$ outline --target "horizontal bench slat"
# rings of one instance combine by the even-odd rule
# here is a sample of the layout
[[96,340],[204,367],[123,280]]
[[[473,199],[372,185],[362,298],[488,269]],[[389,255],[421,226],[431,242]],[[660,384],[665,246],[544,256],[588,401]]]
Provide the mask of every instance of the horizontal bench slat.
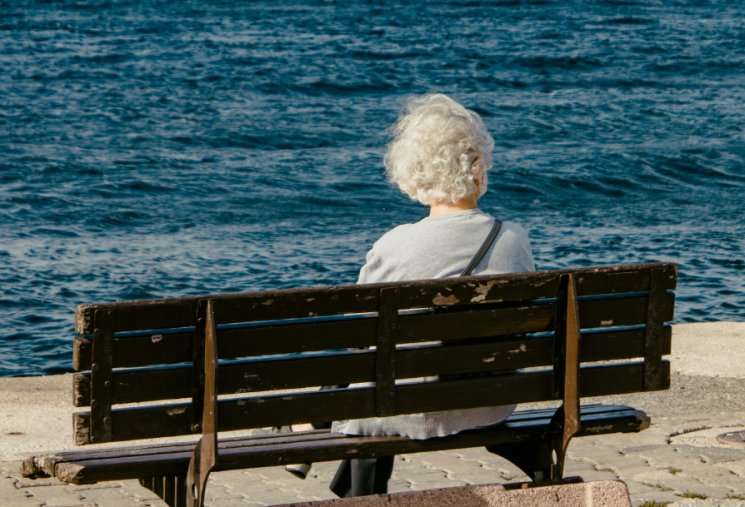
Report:
[[[137,447],[99,450],[95,452],[84,452],[68,453],[64,455],[52,455],[41,458],[41,470],[48,475],[54,476],[56,465],[63,462],[68,463],[83,461],[100,460],[133,457],[143,457],[184,452],[191,453],[195,447],[195,442],[179,443],[138,448]],[[219,451],[240,447],[245,448],[255,446],[279,444],[288,439],[288,434],[273,434],[275,435],[242,437],[219,441]],[[299,442],[309,442],[335,438],[328,430],[317,430],[311,432],[295,433],[291,436]]]
[[[330,356],[282,358],[243,363],[225,364],[219,368],[218,394],[230,394],[289,389],[375,381],[375,356],[373,351],[355,352]],[[553,336],[517,337],[487,343],[424,347],[398,350],[396,360],[396,378],[400,379],[484,371],[503,370],[551,365],[553,358]],[[190,396],[191,367],[139,370],[113,373],[113,404],[185,398]],[[588,362],[638,358],[644,355],[644,328],[626,330],[583,333],[580,350],[582,362]],[[74,374],[73,385],[74,406],[90,406],[90,374]],[[670,354],[672,328],[666,327],[663,334],[663,354]]]
[[[263,441],[264,445],[233,446],[229,448],[220,447],[220,460],[218,470],[272,466],[296,462],[314,461],[318,462],[349,458],[370,458],[390,455],[474,447],[512,442],[536,440],[542,437],[549,422],[552,411],[546,411],[542,417],[529,420],[510,420],[493,428],[467,431],[452,436],[423,440],[413,440],[399,436],[377,437],[359,437],[336,435],[311,441],[302,435],[285,437],[283,442],[269,445],[267,440]],[[55,474],[61,481],[81,484],[109,480],[123,480],[158,475],[185,474],[192,451],[188,448],[185,452],[180,452],[141,456],[123,456],[117,459],[99,459],[56,463]],[[618,407],[612,411],[590,411],[582,406],[582,431],[578,436],[638,431],[644,428],[648,421],[645,415],[628,407]]]
[[[310,421],[361,419],[375,416],[375,392],[373,388],[357,388],[329,391],[223,400],[218,403],[218,419],[219,431],[225,431],[304,423]],[[553,400],[553,372],[547,371],[518,373],[478,379],[433,382],[396,386],[397,415]],[[191,434],[191,404],[178,404],[119,409],[112,410],[112,441],[121,441]],[[581,368],[581,396],[600,396],[644,391],[642,362],[607,366]],[[80,445],[90,443],[90,413],[73,413],[75,442]],[[663,363],[663,376],[669,389],[669,362]]]
[[[437,382],[397,386],[396,391],[397,405],[406,413],[419,413],[486,406],[506,405],[554,400],[553,383],[553,371],[547,371],[536,373],[522,373],[491,378],[482,378],[450,382]],[[645,391],[643,384],[643,363],[629,363],[611,366],[585,367],[580,369],[580,397],[604,396]],[[669,389],[669,362],[663,361],[663,377],[667,382],[665,389]]]
[[[222,359],[241,357],[373,346],[376,340],[377,318],[360,318],[323,322],[226,329],[218,330],[218,356]],[[401,329],[397,336],[398,344],[464,338],[553,331],[556,305],[533,303],[520,308],[500,308],[475,311],[401,316],[399,320]],[[113,367],[135,367],[156,364],[169,364],[192,361],[193,332],[178,333],[114,339]],[[647,296],[635,297],[588,300],[580,301],[580,323],[583,329],[616,326],[632,326],[646,323]],[[78,371],[90,369],[92,342],[79,337],[74,344],[74,366]],[[664,315],[667,322],[673,320],[674,296],[671,292],[666,298]]]
[[[519,308],[502,308],[490,310],[402,316],[397,320],[401,329],[396,335],[397,343],[401,344],[453,339],[546,332],[553,331],[555,324],[556,304],[534,304]],[[579,321],[582,329],[589,329],[616,326],[630,326],[646,324],[647,296],[637,297],[585,300],[579,302]],[[665,321],[673,320],[674,294],[667,294],[665,310]]]
[[[40,470],[49,475],[54,477],[56,465],[64,462],[68,463],[134,456],[146,456],[179,452],[193,452],[195,441],[190,442],[142,445],[123,448],[106,448],[102,449],[88,448],[84,450],[63,452],[27,458],[24,464],[24,476],[36,476]],[[312,431],[286,434],[271,433],[219,439],[219,449],[263,445],[268,441],[280,438],[293,439],[300,441],[324,439],[333,437],[328,430],[316,430]],[[554,416],[555,408],[543,409],[519,410],[513,413],[504,424],[509,426],[544,424]],[[633,408],[627,406],[592,404],[581,406],[582,417],[585,422],[592,418],[605,417],[611,413],[634,412]]]
[[[243,357],[316,351],[337,349],[370,347],[375,345],[377,322],[376,318],[357,318],[326,322],[312,322],[300,324],[289,324],[261,327],[218,329],[218,356],[223,359]],[[115,339],[114,348],[114,367],[135,367],[159,364],[169,364],[192,361],[193,330],[184,332],[141,336]],[[76,336],[73,366],[77,371],[90,369],[92,348],[92,341]]]
[[[38,463],[43,461],[43,470],[50,475],[54,475],[54,465],[58,463],[82,461],[130,456],[144,456],[183,451],[192,451],[195,445],[194,441],[174,443],[153,443],[148,445],[130,446],[122,448],[87,448],[83,450],[59,452],[44,456],[39,456],[32,458]],[[314,440],[333,437],[328,430],[314,430],[304,432],[284,433],[280,434],[268,432],[246,436],[223,438],[219,439],[219,448],[241,447],[253,445],[263,445],[266,441],[284,438],[291,438],[299,441],[308,440]],[[516,410],[505,423],[512,425],[541,423],[552,418],[555,408],[540,409]],[[619,405],[588,404],[581,407],[582,417],[597,416],[622,411],[635,410],[630,407]]]
[[401,300],[406,302],[406,308],[416,308],[500,301],[506,302],[555,297],[560,276],[565,273],[575,274],[579,296],[648,291],[651,269],[665,269],[668,290],[676,288],[677,266],[671,263],[651,263],[649,264],[549,271],[477,277],[363,285],[203,296],[84,305],[79,306],[76,313],[76,333],[90,335],[93,331],[93,314],[98,309],[116,309],[116,332],[140,330],[180,328],[194,326],[197,300],[209,298],[216,301],[217,324],[373,312],[377,311],[380,287],[401,286]]

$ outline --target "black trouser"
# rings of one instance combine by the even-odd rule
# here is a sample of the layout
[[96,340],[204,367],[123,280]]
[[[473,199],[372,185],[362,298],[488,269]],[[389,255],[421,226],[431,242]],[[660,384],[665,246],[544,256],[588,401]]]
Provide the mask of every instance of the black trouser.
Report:
[[389,456],[376,459],[355,459],[342,461],[329,487],[331,491],[341,498],[364,496],[376,494],[386,494],[388,490],[388,482],[392,474],[394,463],[394,456]]
[[[388,482],[392,474],[394,462],[394,456],[375,459],[355,459],[342,461],[329,487],[331,491],[341,498],[363,496],[375,494],[384,494],[388,492]],[[331,390],[345,388],[350,384],[323,386],[320,390]],[[312,424],[315,429],[331,428],[330,422]]]

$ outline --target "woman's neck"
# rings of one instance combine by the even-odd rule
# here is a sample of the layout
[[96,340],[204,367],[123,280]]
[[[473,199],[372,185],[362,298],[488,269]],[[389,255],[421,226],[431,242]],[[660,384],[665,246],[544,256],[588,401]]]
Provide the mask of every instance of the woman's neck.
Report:
[[478,194],[459,200],[457,203],[450,203],[446,204],[442,203],[435,203],[430,206],[430,217],[452,213],[469,210],[476,209],[478,208]]

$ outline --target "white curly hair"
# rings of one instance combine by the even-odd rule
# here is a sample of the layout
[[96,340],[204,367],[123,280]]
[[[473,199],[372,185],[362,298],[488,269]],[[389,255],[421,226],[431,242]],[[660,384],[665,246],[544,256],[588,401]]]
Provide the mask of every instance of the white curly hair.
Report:
[[396,185],[412,199],[426,205],[441,204],[453,204],[479,191],[479,197],[487,191],[487,172],[492,166],[491,153],[494,147],[494,142],[479,116],[443,94],[427,94],[410,98],[407,105],[391,128],[391,138],[384,160],[384,164],[388,181]]

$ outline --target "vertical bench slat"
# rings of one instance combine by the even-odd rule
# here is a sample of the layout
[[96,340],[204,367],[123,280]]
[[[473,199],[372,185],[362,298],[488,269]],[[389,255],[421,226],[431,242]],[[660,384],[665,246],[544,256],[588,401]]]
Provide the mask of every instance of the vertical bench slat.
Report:
[[175,476],[165,476],[162,478],[163,482],[163,494],[161,497],[166,504],[170,507],[172,506],[175,507],[175,499],[176,495],[175,486],[176,485]]
[[664,269],[651,269],[648,299],[645,334],[644,379],[644,390],[659,390],[662,383],[662,351],[664,323],[666,319],[665,302],[666,296],[667,276]]
[[575,280],[572,274],[562,275],[557,299],[557,324],[554,335],[555,344],[554,375],[554,397],[563,397],[563,403],[552,420],[547,438],[556,457],[550,457],[553,462],[550,472],[550,480],[562,479],[565,456],[569,442],[580,430],[580,405],[579,366],[580,324]]
[[383,288],[380,292],[380,299],[378,317],[376,352],[376,377],[375,382],[376,390],[376,416],[381,417],[395,415],[396,410],[395,389],[396,335],[397,335],[399,296],[400,292],[399,288]]
[[[203,507],[206,486],[209,475],[218,462],[217,434],[218,430],[217,385],[219,371],[216,340],[217,336],[214,300],[206,300],[204,317],[199,313],[202,322],[197,321],[197,327],[204,330],[204,351],[203,355],[204,383],[201,424],[202,430],[202,436],[196,446],[189,464],[186,480],[186,488],[187,494],[186,503],[187,507]],[[198,308],[203,304],[199,302]]]
[[116,314],[114,310],[96,310],[94,318],[94,333],[91,372],[92,379],[91,392],[91,441],[95,443],[110,442],[112,438],[112,425],[111,410],[113,399],[112,374],[113,356],[113,346]]
[[196,313],[195,317],[196,323],[194,328],[192,352],[193,353],[192,366],[191,396],[192,400],[192,432],[201,432],[202,424],[203,406],[205,383],[205,375],[204,370],[205,360],[204,356],[205,340],[205,333],[207,305],[205,300],[200,300],[196,306]]

